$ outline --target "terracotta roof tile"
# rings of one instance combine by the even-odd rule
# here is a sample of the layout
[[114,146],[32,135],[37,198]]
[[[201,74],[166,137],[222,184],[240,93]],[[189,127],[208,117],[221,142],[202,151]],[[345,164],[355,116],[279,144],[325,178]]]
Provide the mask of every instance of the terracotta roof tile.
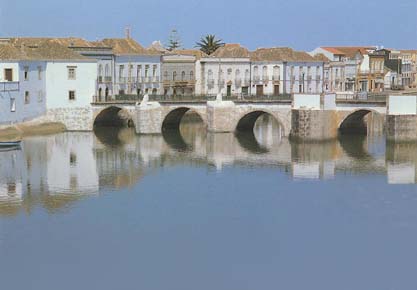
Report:
[[219,48],[211,55],[212,57],[223,58],[249,58],[250,54],[249,50],[239,44],[225,44],[225,45]]
[[144,55],[153,54],[153,52],[149,50],[147,50],[137,42],[134,40],[130,38],[114,38],[110,39],[104,39],[101,41],[104,45],[109,46],[113,48],[113,52],[117,55]]
[[296,51],[291,48],[287,47],[277,47],[273,48],[259,48],[255,51],[251,53],[251,60],[254,61],[296,61],[311,62],[315,62],[319,61],[311,56],[307,53],[302,51]]
[[36,43],[31,41],[29,46],[27,42],[20,42],[19,41],[20,45],[15,45],[11,43],[5,44],[0,45],[0,60],[52,60],[56,61],[61,60],[84,61],[88,60],[90,61],[94,61],[93,59],[86,57],[82,56],[66,46],[59,43],[53,40],[38,39]]

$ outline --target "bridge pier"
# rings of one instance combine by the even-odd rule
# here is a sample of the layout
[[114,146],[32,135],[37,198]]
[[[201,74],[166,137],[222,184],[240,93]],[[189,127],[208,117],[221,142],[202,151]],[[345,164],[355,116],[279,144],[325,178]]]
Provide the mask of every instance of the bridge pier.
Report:
[[290,135],[291,139],[309,141],[320,141],[333,139],[337,138],[338,134],[338,115],[336,110],[312,110],[301,109],[297,110],[292,110],[292,130]]
[[163,114],[161,106],[158,102],[149,102],[136,106],[136,118],[135,116],[136,132],[138,134],[161,134],[161,131],[163,119]]
[[390,96],[388,102],[387,131],[387,140],[397,142],[404,142],[413,141],[417,140],[417,96],[405,96]]
[[336,98],[334,94],[321,96],[322,95],[299,94],[295,94],[294,98],[291,122],[291,129],[290,138],[297,140],[308,141],[320,141],[334,139],[338,136],[338,114],[336,110]]
[[207,131],[214,133],[226,133],[235,131],[235,104],[231,101],[208,101],[207,104]]

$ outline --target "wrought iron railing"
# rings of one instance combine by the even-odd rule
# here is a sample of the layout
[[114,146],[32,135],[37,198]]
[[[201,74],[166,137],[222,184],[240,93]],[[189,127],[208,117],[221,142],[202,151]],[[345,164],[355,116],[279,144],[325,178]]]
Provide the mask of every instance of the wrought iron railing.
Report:
[[19,91],[20,89],[20,83],[18,82],[0,82],[0,91],[3,92]]

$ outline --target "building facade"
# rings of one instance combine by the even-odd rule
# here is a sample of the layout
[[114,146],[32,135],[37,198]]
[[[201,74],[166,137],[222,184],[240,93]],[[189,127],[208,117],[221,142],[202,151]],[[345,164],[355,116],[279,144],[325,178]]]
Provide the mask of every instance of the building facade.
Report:
[[238,44],[226,44],[225,46],[220,48],[209,57],[202,57],[196,64],[197,79],[196,80],[196,94],[213,95],[221,93],[227,96],[232,96],[246,95],[250,94],[250,71],[251,67],[250,62],[250,54],[248,50]]
[[179,50],[162,56],[162,73],[163,93],[165,96],[186,95],[194,95],[196,91],[196,62],[204,55],[201,51],[193,50]]

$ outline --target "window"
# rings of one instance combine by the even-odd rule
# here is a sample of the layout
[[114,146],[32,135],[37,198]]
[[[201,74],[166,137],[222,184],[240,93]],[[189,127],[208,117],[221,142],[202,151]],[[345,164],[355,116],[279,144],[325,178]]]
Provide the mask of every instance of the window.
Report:
[[274,80],[279,80],[280,78],[280,67],[278,66],[274,66],[273,71],[273,76]]
[[72,167],[76,166],[77,162],[77,157],[75,153],[71,152],[70,155],[70,159],[69,157],[70,161],[70,166]]
[[16,112],[16,103],[15,98],[10,98],[10,111],[12,112]]
[[26,66],[24,68],[24,80],[27,81],[29,80],[29,68],[30,67]]
[[182,71],[181,76],[181,80],[184,81],[185,81],[185,77],[186,75],[185,71]]
[[42,80],[42,67],[40,66],[38,66],[38,80]]
[[76,67],[68,67],[68,80],[76,80]]
[[156,77],[157,73],[157,65],[153,65],[153,69],[152,74],[153,77]]
[[232,72],[232,69],[230,68],[228,69],[227,70],[227,75],[230,76],[231,76]]
[[245,82],[249,82],[250,76],[250,71],[247,69],[245,72]]
[[4,71],[4,79],[7,81],[12,82],[13,80],[13,69],[9,68],[6,68]]
[[168,71],[165,71],[164,74],[164,80],[168,80]]
[[235,80],[236,82],[240,82],[241,80],[240,75],[240,71],[238,68],[235,72]]
[[42,90],[39,90],[38,93],[38,101],[39,103],[42,102],[43,98],[43,94]]
[[194,80],[194,72],[192,71],[190,71],[190,80]]
[[70,101],[74,101],[76,98],[76,96],[75,91],[71,90],[70,92],[69,90],[69,99]]
[[143,66],[139,65],[137,67],[137,78],[139,79],[142,75],[142,67]]
[[107,63],[105,66],[105,76],[108,77],[110,76],[110,71],[109,66]]
[[173,81],[176,81],[177,72],[175,70],[173,73]]
[[30,102],[30,98],[29,91],[25,91],[24,99],[24,103],[27,104],[31,103]]
[[123,81],[124,71],[124,65],[119,65],[119,81],[121,82]]
[[149,75],[149,65],[146,65],[145,68],[145,77],[146,79]]
[[102,77],[103,73],[103,68],[102,64],[100,64],[98,69],[98,73],[99,77]]
[[258,67],[259,66],[255,66],[254,69],[254,77],[257,78],[259,74]]
[[267,66],[263,66],[263,81],[269,80],[268,79],[268,71]]

